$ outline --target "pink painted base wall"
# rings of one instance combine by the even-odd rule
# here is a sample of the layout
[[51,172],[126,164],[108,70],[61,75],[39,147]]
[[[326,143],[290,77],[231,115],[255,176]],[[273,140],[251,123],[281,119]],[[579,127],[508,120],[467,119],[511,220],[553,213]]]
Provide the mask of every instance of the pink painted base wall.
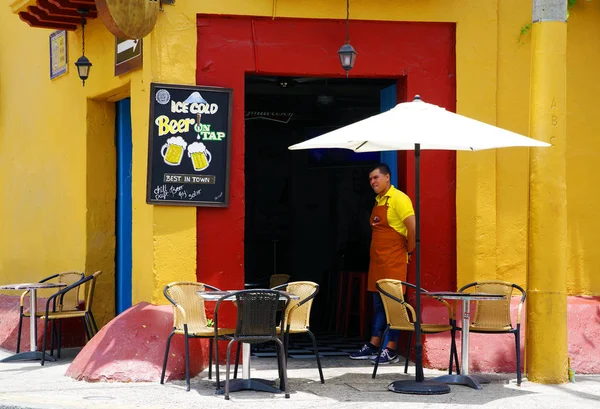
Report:
[[[600,346],[598,342],[600,338],[600,297],[568,297],[568,324],[569,355],[571,359],[571,367],[579,373],[586,374],[600,374]],[[470,369],[475,372],[504,372],[509,373],[516,372],[516,355],[514,334],[479,334],[471,333],[470,340]],[[449,361],[450,341],[450,333],[434,335],[427,335],[423,337],[424,352],[424,363],[428,368],[447,369]],[[427,301],[423,309],[423,321],[427,323],[446,323],[448,315],[444,307],[439,307],[435,302]],[[524,363],[524,356],[523,351],[526,332],[525,320],[527,303],[525,303],[521,318],[521,359]],[[514,297],[511,303],[511,316],[516,317],[517,308],[520,298]],[[460,356],[460,332],[458,332],[456,340]],[[459,307],[457,317],[461,318],[461,308]]]
[[568,325],[569,353],[571,360],[571,367],[579,373],[588,374],[596,374],[600,373],[600,297],[569,297],[568,308]]
[[[19,317],[20,296],[15,296],[0,294],[0,348],[6,349],[10,351],[16,351]],[[62,331],[62,347],[72,347],[84,345],[85,340],[83,322],[79,319],[70,319],[68,320],[63,320]],[[21,339],[21,351],[28,351],[30,347],[30,324],[29,319],[24,318]],[[37,320],[37,344],[40,351],[43,338],[43,324],[42,320]],[[38,298],[36,308],[40,311],[45,310],[46,304],[46,299],[42,298]],[[29,298],[25,297],[25,311],[29,311]],[[47,345],[49,348],[50,344],[48,339]]]

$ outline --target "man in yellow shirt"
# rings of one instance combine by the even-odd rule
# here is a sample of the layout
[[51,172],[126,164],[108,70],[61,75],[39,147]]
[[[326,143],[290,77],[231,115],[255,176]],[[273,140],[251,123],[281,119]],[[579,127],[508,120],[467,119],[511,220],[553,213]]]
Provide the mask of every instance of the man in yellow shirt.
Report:
[[387,322],[381,297],[376,288],[375,284],[379,279],[388,278],[406,281],[407,269],[407,263],[415,246],[415,233],[416,225],[413,206],[409,196],[394,187],[390,181],[390,168],[385,164],[379,164],[371,171],[369,176],[370,184],[377,196],[370,220],[372,228],[372,234],[368,280],[368,291],[373,292],[374,316],[371,340],[358,351],[350,355],[350,359],[371,359],[374,364],[376,358],[380,364],[386,364],[398,362],[399,358],[396,352],[396,341],[399,331],[389,331],[389,340],[378,358],[376,355]]

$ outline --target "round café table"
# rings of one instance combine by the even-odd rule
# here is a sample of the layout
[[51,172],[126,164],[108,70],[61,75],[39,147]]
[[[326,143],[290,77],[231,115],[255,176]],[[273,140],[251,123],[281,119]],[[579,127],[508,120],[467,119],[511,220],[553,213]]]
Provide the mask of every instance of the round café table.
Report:
[[[250,372],[251,368],[250,362],[251,348],[251,344],[247,343],[242,343],[242,379],[230,379],[230,392],[245,390],[251,390],[275,393],[281,393],[281,390],[272,386],[273,382],[265,379],[251,378]],[[199,291],[196,293],[207,301],[217,301],[228,294],[236,293],[241,290],[231,290],[227,291]],[[298,300],[300,296],[286,292],[278,291],[288,296],[290,300]],[[216,393],[223,395],[224,391],[219,384],[219,388]],[[235,297],[230,297],[223,300],[226,301],[236,301]],[[287,299],[283,294],[280,298],[281,301],[286,301]],[[225,381],[219,382],[224,385]]]
[[489,383],[490,381],[484,377],[479,375],[469,375],[469,351],[470,301],[474,300],[479,301],[486,301],[499,300],[506,297],[500,294],[474,293],[450,292],[428,292],[427,295],[448,300],[462,300],[462,327],[461,350],[461,374],[444,375],[433,379],[435,381],[450,384],[466,385],[478,390],[482,389],[481,384]]
[[[41,360],[42,356],[42,352],[37,350],[37,318],[36,314],[37,300],[37,290],[42,289],[48,289],[66,287],[67,283],[58,283],[44,282],[42,283],[29,283],[5,285],[0,286],[0,290],[28,290],[30,294],[30,351],[22,352],[12,355],[0,361],[1,362],[6,362],[24,360]],[[55,361],[55,358],[45,353],[45,360]]]

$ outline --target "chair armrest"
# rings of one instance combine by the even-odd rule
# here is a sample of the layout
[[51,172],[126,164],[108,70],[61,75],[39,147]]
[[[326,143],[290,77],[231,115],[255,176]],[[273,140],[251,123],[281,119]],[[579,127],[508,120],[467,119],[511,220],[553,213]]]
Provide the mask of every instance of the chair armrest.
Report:
[[[402,285],[407,286],[405,287],[410,288],[416,290],[417,286],[413,284],[405,281],[402,281]],[[421,287],[421,291],[427,292],[422,288]]]
[[479,283],[477,282],[473,282],[465,285],[458,290],[458,292],[463,292],[467,289],[475,286]]
[[524,299],[521,299],[521,300],[519,303],[517,312],[516,323],[518,325],[520,325],[522,310],[524,302]]
[[[296,304],[290,308],[288,312],[288,316],[292,314],[294,310],[300,307],[307,302],[315,298],[317,294],[319,291],[319,285],[317,284],[315,288],[315,291],[307,297],[301,300]],[[281,289],[287,287],[289,283],[286,283],[272,288],[271,290],[279,291],[283,291]]]
[[416,314],[414,308],[409,304],[404,302],[405,306],[410,313],[411,317],[411,322],[414,323],[416,322]]
[[205,288],[206,288],[212,291],[222,291],[218,288],[207,284],[203,284]]
[[27,290],[23,292],[20,297],[20,306],[21,310],[23,309],[24,305],[24,298],[29,294],[29,290]]
[[[215,338],[218,338],[218,331],[219,327],[218,322],[219,308],[221,304],[221,302],[231,296],[232,295],[226,295],[218,299],[215,305],[213,313],[213,320],[214,334]],[[233,293],[236,294],[238,293]]]
[[187,325],[187,316],[182,306],[178,304],[174,304],[173,307],[173,311],[175,315],[178,309],[182,316],[182,321],[183,325]]
[[319,286],[317,283],[315,290],[311,295],[300,301],[297,305],[297,307],[299,307],[311,300],[314,299],[319,291]]
[[[284,312],[287,312],[287,316],[290,317],[294,312],[294,311],[300,307],[308,301],[312,299],[313,299],[316,294],[316,292],[311,295],[312,296],[307,297],[291,307],[285,311],[284,309]],[[288,328],[290,324],[288,322]]]
[[521,299],[518,306],[517,315],[517,322],[516,320],[517,325],[520,325],[521,316],[522,312],[523,305],[525,301],[526,297],[526,292],[522,287],[518,285],[513,283],[511,287],[518,289],[521,293]]
[[39,281],[39,283],[43,283],[55,278],[59,276],[59,274],[54,274],[54,275],[47,277]]

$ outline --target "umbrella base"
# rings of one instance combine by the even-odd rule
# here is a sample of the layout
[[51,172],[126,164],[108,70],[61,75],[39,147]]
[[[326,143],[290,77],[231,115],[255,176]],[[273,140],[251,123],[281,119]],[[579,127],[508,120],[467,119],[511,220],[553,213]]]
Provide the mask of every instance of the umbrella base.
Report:
[[415,380],[402,380],[396,381],[388,385],[388,390],[398,393],[422,395],[435,395],[450,393],[450,387],[446,384],[433,381],[428,381],[426,380],[419,382]]

